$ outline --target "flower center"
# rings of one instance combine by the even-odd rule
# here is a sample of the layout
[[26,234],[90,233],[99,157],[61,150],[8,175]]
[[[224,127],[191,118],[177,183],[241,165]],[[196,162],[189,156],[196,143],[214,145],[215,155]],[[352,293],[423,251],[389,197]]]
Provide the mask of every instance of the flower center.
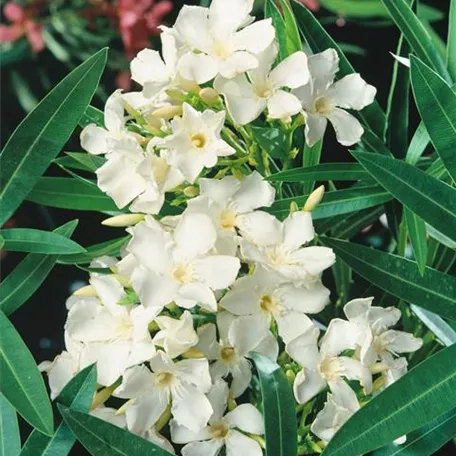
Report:
[[263,86],[258,86],[254,88],[255,93],[259,98],[263,98],[267,99],[271,97],[273,94],[273,90],[272,92],[271,88],[266,85],[261,85]]
[[271,249],[267,252],[267,256],[269,261],[269,264],[273,267],[277,268],[285,266],[289,264],[290,264],[290,256],[288,252],[282,248],[276,247],[272,249]]
[[227,435],[229,431],[229,428],[227,424],[223,423],[217,423],[215,424],[214,424],[209,427],[209,431],[213,439],[224,439]]
[[164,182],[166,180],[170,166],[167,164],[166,160],[160,157],[157,157],[157,158],[154,162],[152,169],[153,174],[157,183],[160,184]]
[[193,272],[191,266],[186,264],[179,264],[174,270],[172,274],[173,278],[179,283],[182,284],[186,284],[190,282],[192,278],[193,274]]
[[121,317],[117,322],[117,333],[119,338],[123,339],[127,339],[131,338],[133,327],[132,323],[129,317]]
[[225,41],[215,41],[213,45],[213,49],[212,49],[214,56],[220,59],[224,60],[231,56],[233,54],[233,50],[229,43]]
[[174,375],[172,373],[168,372],[160,372],[156,377],[156,381],[159,386],[161,386],[165,387],[170,386],[174,379]]
[[337,379],[340,375],[341,366],[339,361],[337,357],[327,357],[322,359],[319,365],[319,369],[321,376],[327,380],[332,380]]
[[261,297],[260,302],[260,306],[263,311],[274,315],[280,314],[280,308],[278,300],[274,297],[269,295],[266,295]]
[[314,105],[314,111],[322,115],[326,115],[330,114],[333,108],[331,100],[328,97],[324,96],[320,96],[315,100]]
[[207,138],[205,134],[201,133],[196,133],[191,136],[191,142],[195,148],[196,148],[200,149],[205,147],[207,143]]
[[220,358],[224,361],[228,363],[230,363],[234,361],[236,357],[235,349],[229,346],[224,346],[220,351]]
[[220,216],[220,220],[221,228],[225,230],[229,230],[233,229],[236,225],[236,215],[235,211],[231,209],[227,209],[222,212]]

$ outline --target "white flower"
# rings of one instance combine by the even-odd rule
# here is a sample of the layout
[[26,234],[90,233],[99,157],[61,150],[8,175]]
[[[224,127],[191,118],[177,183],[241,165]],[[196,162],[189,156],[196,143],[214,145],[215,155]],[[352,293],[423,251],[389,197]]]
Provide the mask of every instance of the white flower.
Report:
[[178,320],[167,316],[159,316],[155,318],[160,328],[159,332],[154,336],[153,341],[156,345],[161,346],[170,357],[174,358],[180,355],[198,343],[198,337],[193,327],[193,319],[191,314],[186,310]]
[[348,319],[356,328],[360,335],[358,343],[360,347],[360,361],[368,367],[380,359],[388,358],[389,363],[389,354],[408,353],[418,350],[422,345],[422,340],[415,337],[411,334],[401,331],[388,329],[399,321],[401,314],[399,309],[392,307],[385,308],[372,306],[373,297],[362,299],[356,299],[349,302],[344,306],[344,312]]
[[268,236],[253,236],[251,240],[241,239],[240,243],[242,256],[248,261],[259,264],[266,269],[278,273],[282,278],[284,282],[292,282],[297,286],[315,281],[315,277],[335,262],[334,252],[329,248],[316,246],[305,247],[301,246],[312,240],[315,235],[310,212],[298,211],[290,214],[283,223],[268,227],[269,231]]
[[181,57],[178,63],[178,69],[184,78],[195,81],[200,84],[209,81],[219,74],[226,78],[232,78],[259,65],[255,55],[261,52],[270,45],[274,38],[275,32],[270,19],[263,20],[250,25],[246,24],[252,20],[249,15],[253,6],[253,0],[213,0],[209,8],[185,5],[181,10],[174,26],[174,30],[178,33],[179,37],[191,51]]
[[121,398],[134,399],[126,410],[126,419],[129,430],[140,434],[149,429],[155,424],[170,403],[172,403],[171,412],[177,423],[194,431],[198,431],[206,425],[213,411],[210,403],[204,394],[210,390],[211,381],[207,359],[199,359],[185,360],[174,363],[164,352],[160,351],[149,361],[152,372],[145,366],[136,366],[129,369],[124,374],[121,385],[114,391],[114,395]]
[[326,129],[328,119],[333,124],[338,142],[345,146],[353,145],[360,140],[364,130],[357,119],[343,109],[360,110],[373,102],[376,94],[376,89],[364,81],[359,74],[350,74],[334,83],[335,76],[339,68],[339,58],[335,49],[327,49],[326,51],[310,56],[308,60],[311,77],[310,83],[292,91],[301,101],[306,119],[305,131],[307,144],[311,146],[322,138]]
[[65,328],[69,336],[73,341],[84,343],[85,349],[81,355],[87,361],[81,363],[87,365],[95,361],[97,362],[98,383],[105,385],[111,385],[121,376],[128,367],[146,361],[154,355],[155,351],[148,329],[148,325],[155,315],[152,309],[146,309],[141,306],[124,306],[118,304],[119,300],[126,296],[123,288],[113,276],[93,274],[90,282],[97,292],[99,298],[82,298],[74,300],[69,311]]
[[328,442],[342,426],[360,407],[355,392],[343,381],[337,381],[332,383],[331,392],[327,396],[327,401],[322,411],[319,412],[311,426],[311,430],[316,436],[325,441]]
[[252,376],[250,364],[247,358],[251,351],[259,352],[274,360],[277,358],[278,350],[277,342],[270,332],[265,320],[256,316],[249,316],[237,318],[227,312],[217,313],[217,327],[221,338],[218,342],[216,336],[216,326],[211,323],[202,326],[197,330],[199,338],[198,347],[210,361],[216,360],[210,367],[211,376],[215,379],[225,377],[231,374],[233,379],[231,386],[232,395],[237,398],[247,389],[251,381]]
[[220,306],[236,315],[256,315],[266,320],[268,327],[273,319],[277,321],[279,333],[286,344],[302,333],[307,326],[308,319],[304,314],[309,313],[318,313],[323,310],[329,300],[329,290],[319,281],[309,285],[297,287],[292,284],[282,283],[276,275],[260,267],[255,270],[254,275],[248,275],[238,279],[220,301]]
[[144,306],[157,309],[157,313],[166,305],[174,301],[181,307],[190,308],[198,304],[215,311],[217,306],[213,291],[224,289],[233,283],[240,268],[240,261],[236,257],[221,255],[214,255],[210,253],[216,240],[216,230],[210,218],[206,214],[192,213],[184,213],[180,218],[176,227],[172,232],[166,231],[162,225],[152,219],[148,218],[131,229],[133,236],[127,248],[141,265],[132,274],[133,287],[138,294]]
[[123,98],[121,90],[116,90],[106,101],[104,112],[104,118],[105,128],[100,127],[95,124],[89,124],[82,130],[80,138],[82,148],[93,155],[106,154],[109,150],[109,140],[121,139],[134,136],[126,130],[125,123],[127,118],[124,114],[124,109]]
[[105,421],[114,425],[121,428],[126,428],[126,422],[125,415],[121,414],[118,414],[116,409],[109,407],[100,406],[95,409],[90,411],[90,415],[94,416]]
[[294,115],[300,112],[302,108],[300,100],[293,94],[282,89],[285,87],[295,89],[308,83],[309,77],[306,54],[300,51],[289,56],[272,69],[273,64],[278,54],[278,46],[275,42],[257,56],[259,63],[258,67],[251,70],[246,74],[239,75],[232,79],[228,79],[218,76],[214,82],[214,88],[225,96],[228,111],[236,123],[242,125],[252,122],[267,108],[269,117],[279,119]]
[[339,356],[344,350],[355,349],[358,335],[353,329],[349,322],[339,319],[332,319],[321,342],[319,351],[317,343],[319,332],[317,326],[309,326],[305,333],[287,344],[286,350],[291,357],[304,368],[296,376],[293,387],[296,400],[302,404],[306,403],[322,390],[328,384],[331,390],[344,377],[350,380],[358,380],[364,388],[365,393],[370,393],[372,386],[372,376],[368,368],[362,365],[360,361],[346,356]]
[[270,229],[280,225],[279,221],[273,216],[262,211],[255,211],[256,208],[269,206],[274,202],[275,190],[258,172],[254,171],[249,175],[240,181],[233,176],[227,176],[219,180],[202,178],[199,182],[201,195],[188,201],[188,211],[206,213],[211,217],[218,231],[218,238],[216,246],[218,252],[223,253],[234,254],[237,247],[236,227],[240,232],[242,236],[248,239],[264,236],[264,243],[269,237]]
[[186,179],[192,184],[204,168],[211,168],[216,166],[218,156],[226,156],[234,154],[235,150],[220,138],[220,133],[224,124],[225,114],[223,111],[218,113],[210,110],[206,110],[201,113],[197,111],[187,103],[183,103],[183,117],[177,117],[171,121],[172,134],[162,139],[159,146],[168,149],[161,154],[167,159],[168,164],[177,167]]
[[170,423],[172,442],[185,445],[182,450],[182,456],[216,456],[224,445],[228,456],[262,456],[262,449],[256,441],[248,437],[244,433],[263,435],[265,431],[263,418],[260,412],[251,404],[242,404],[225,414],[229,392],[227,383],[219,379],[208,394],[208,398],[213,408],[213,412],[206,427],[197,432],[192,431],[178,424],[173,419]]

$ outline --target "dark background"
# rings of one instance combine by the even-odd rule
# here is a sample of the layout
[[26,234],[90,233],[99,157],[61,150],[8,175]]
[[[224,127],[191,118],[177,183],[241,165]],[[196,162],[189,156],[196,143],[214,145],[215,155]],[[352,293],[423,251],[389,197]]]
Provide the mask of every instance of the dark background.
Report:
[[[66,317],[65,299],[77,288],[87,282],[87,273],[75,267],[57,265],[40,288],[31,299],[11,316],[11,320],[18,330],[38,363],[45,360],[51,360],[64,349],[63,336],[63,328]],[[318,15],[332,22],[325,27],[338,43],[349,43],[366,49],[365,55],[347,54],[355,68],[360,72],[364,79],[378,89],[377,97],[382,107],[386,108],[387,99],[393,62],[390,52],[395,52],[399,34],[394,26],[369,27],[348,21],[342,26],[335,25],[332,16],[322,10]],[[51,230],[68,221],[77,218],[80,222],[72,238],[82,245],[87,246],[122,235],[121,229],[102,227],[100,223],[105,216],[92,212],[75,212],[41,207],[34,204],[25,202],[17,212],[11,222],[16,226]],[[2,83],[1,98],[1,109],[2,129],[1,141],[3,146],[12,131],[25,115],[7,83]],[[324,161],[344,161],[349,160],[348,150],[335,143],[332,132],[326,136],[322,157]],[[21,259],[23,255],[3,252],[1,264],[1,273],[4,278]],[[49,56],[43,55],[44,64],[53,65],[52,70],[54,74],[61,74],[62,78],[68,72]],[[442,38],[445,38],[448,25],[446,19],[432,24]],[[24,75],[33,70],[34,62],[19,63],[15,69]],[[437,0],[427,3],[448,13],[449,0]],[[65,150],[80,150],[78,142],[78,134],[74,134]],[[106,74],[101,81],[114,91],[112,75]],[[385,232],[378,223],[373,229],[374,234],[382,236]],[[416,113],[413,113],[410,131],[413,132],[418,120]],[[438,454],[452,454],[454,447],[446,446],[446,452],[443,448]],[[177,7],[169,20],[171,24],[182,2],[174,2]],[[75,447],[72,454],[88,454],[79,448]],[[102,109],[102,105],[98,99],[95,103]],[[389,240],[385,238],[381,240],[385,245]],[[3,71],[3,81],[7,80]],[[22,431],[27,432],[25,425]]]

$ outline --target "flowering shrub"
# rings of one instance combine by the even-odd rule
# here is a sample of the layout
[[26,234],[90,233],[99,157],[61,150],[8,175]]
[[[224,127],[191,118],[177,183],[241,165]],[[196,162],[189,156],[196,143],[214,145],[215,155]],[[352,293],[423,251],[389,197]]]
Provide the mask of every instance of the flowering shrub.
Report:
[[[428,37],[406,1],[384,2],[414,51],[410,59],[398,56],[387,119],[375,99],[376,89],[356,74],[340,50],[307,9],[298,2],[266,2],[265,19],[252,18],[252,0],[213,0],[209,7],[183,6],[173,27],[162,27],[162,53],[145,48],[131,62],[132,78],[142,89],[135,92],[114,91],[102,112],[88,106],[104,66],[106,51],[100,51],[71,73],[26,119],[10,140],[1,157],[4,176],[2,221],[7,220],[24,198],[56,207],[95,210],[109,215],[102,224],[127,231],[123,237],[84,249],[69,238],[76,225],[71,222],[50,233],[26,229],[0,230],[5,249],[32,252],[3,283],[2,312],[11,313],[35,291],[56,261],[85,266],[90,284],[77,290],[66,302],[65,351],[38,367],[48,375],[50,394],[64,420],[54,433],[51,408],[35,364],[7,317],[0,313],[1,413],[15,417],[15,408],[35,429],[24,446],[32,452],[44,445],[67,455],[77,438],[92,455],[122,454],[243,455],[358,455],[383,447],[378,454],[395,454],[432,436],[431,453],[451,439],[455,429],[455,332],[445,319],[455,320],[455,278],[446,273],[454,260],[456,216],[454,181],[456,170],[450,144],[456,127],[456,95],[448,84],[456,74],[452,58],[447,65],[420,43]],[[397,238],[395,253],[377,251],[347,241],[383,214]],[[55,161],[73,178],[40,178],[79,120],[83,128],[80,138],[84,153],[69,153]],[[318,164],[326,129],[344,146],[351,147],[358,163]],[[396,148],[408,136],[395,110],[407,116],[409,77],[422,120],[406,154]],[[356,292],[352,271],[376,286]],[[351,188],[337,190],[332,181],[357,181]],[[431,248],[448,255],[443,271]],[[404,258],[407,236],[413,248],[414,261]],[[420,158],[430,140],[436,152],[428,158]],[[12,430],[4,429],[4,438],[18,446]],[[314,181],[330,181],[327,196],[323,184],[314,190]],[[380,288],[395,305],[385,305]],[[416,364],[418,355],[422,361],[407,374],[409,362]],[[96,183],[86,175],[95,172]]]

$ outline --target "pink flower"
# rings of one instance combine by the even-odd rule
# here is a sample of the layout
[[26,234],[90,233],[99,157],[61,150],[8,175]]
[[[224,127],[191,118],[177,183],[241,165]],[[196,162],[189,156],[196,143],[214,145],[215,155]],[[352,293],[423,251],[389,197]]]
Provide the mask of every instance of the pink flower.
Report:
[[298,0],[299,2],[303,4],[309,9],[313,11],[317,11],[319,8],[319,4],[318,0]]
[[4,7],[3,12],[4,16],[12,25],[0,25],[0,42],[14,42],[24,35],[26,36],[34,52],[39,52],[43,50],[45,46],[44,40],[42,34],[42,25],[34,22],[32,18],[27,16],[26,12],[23,7],[12,2],[8,2]]

